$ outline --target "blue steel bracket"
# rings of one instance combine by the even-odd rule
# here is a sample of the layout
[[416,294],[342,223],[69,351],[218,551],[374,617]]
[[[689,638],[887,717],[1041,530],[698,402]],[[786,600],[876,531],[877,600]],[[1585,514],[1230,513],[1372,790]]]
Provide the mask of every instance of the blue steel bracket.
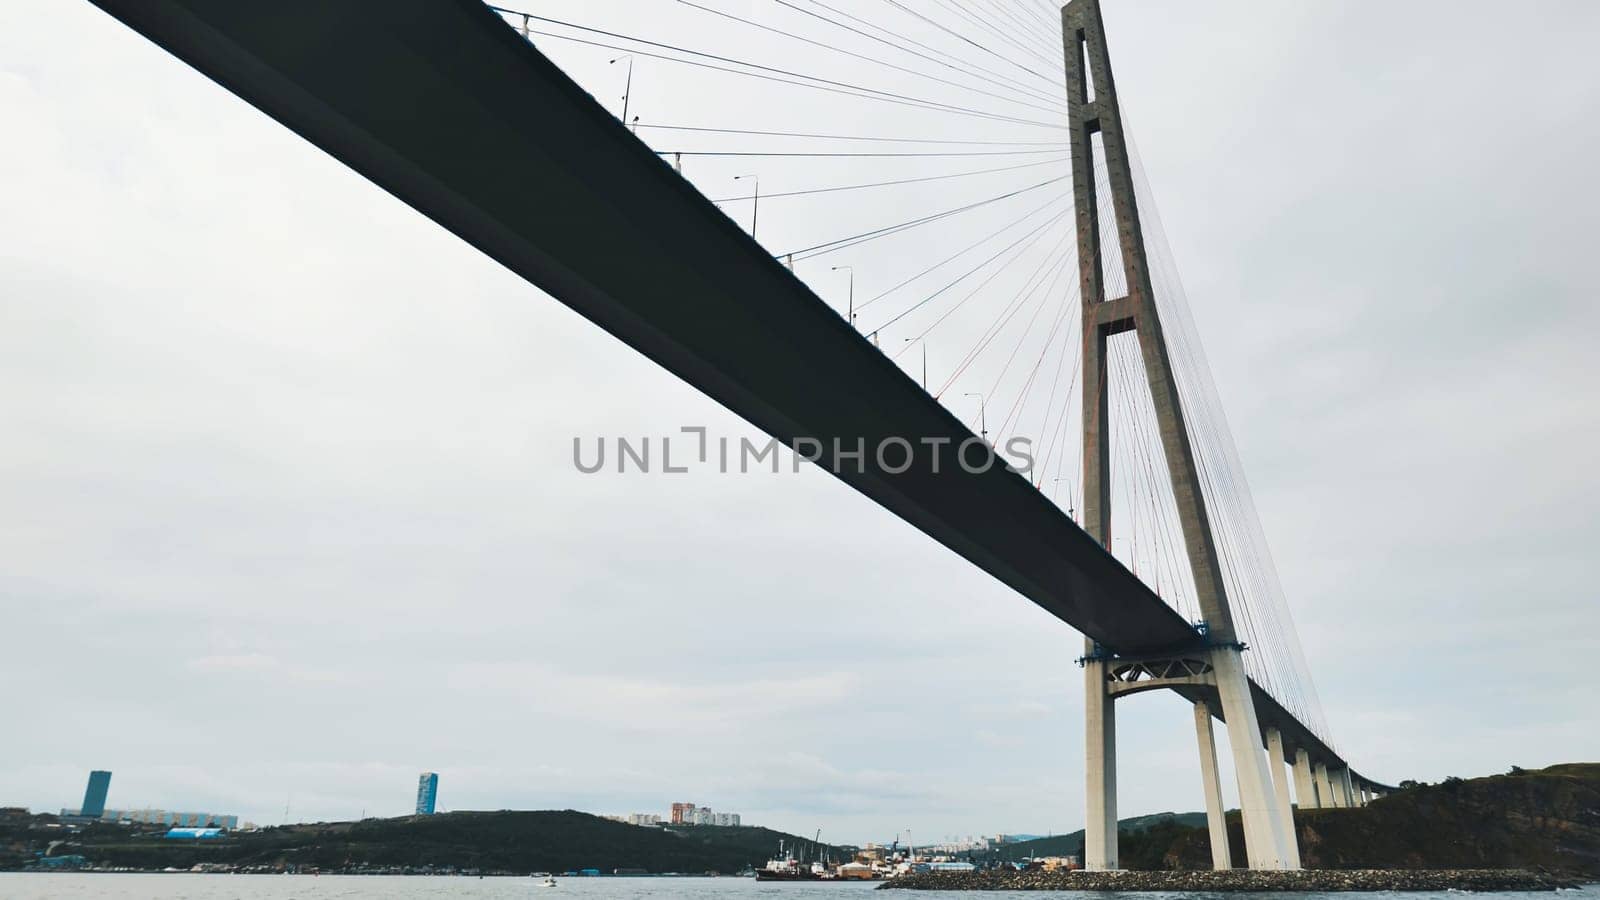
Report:
[[1097,642],[1091,652],[1079,657],[1075,661],[1078,667],[1082,668],[1090,662],[1102,662],[1135,661],[1153,658],[1180,656],[1198,649],[1210,650],[1232,648],[1244,653],[1250,649],[1248,644],[1242,641],[1224,642],[1214,642],[1208,639],[1209,629],[1204,621],[1195,623],[1194,627],[1198,640],[1193,647],[1157,654],[1140,654],[1124,657]]

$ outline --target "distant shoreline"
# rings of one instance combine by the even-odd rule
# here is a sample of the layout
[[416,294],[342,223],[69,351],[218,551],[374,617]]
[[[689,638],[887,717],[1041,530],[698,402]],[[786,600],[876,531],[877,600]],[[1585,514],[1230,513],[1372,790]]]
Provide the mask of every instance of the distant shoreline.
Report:
[[1013,872],[931,873],[904,876],[881,884],[879,889],[1140,892],[1214,892],[1237,893],[1284,892],[1463,892],[1546,891],[1583,887],[1584,881],[1568,876],[1521,869],[1397,869],[1363,870],[1317,869],[1282,871],[1236,869],[1223,871],[1204,870],[1087,872],[1083,871],[1031,871]]

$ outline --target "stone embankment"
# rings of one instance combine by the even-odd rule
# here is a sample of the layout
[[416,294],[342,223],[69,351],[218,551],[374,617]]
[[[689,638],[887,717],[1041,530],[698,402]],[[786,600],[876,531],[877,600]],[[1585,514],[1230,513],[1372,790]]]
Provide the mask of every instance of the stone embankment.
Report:
[[1063,871],[1001,871],[958,873],[929,873],[903,876],[883,883],[880,889],[1198,892],[1359,892],[1396,891],[1440,892],[1450,890],[1480,892],[1553,890],[1581,886],[1577,880],[1549,873],[1515,869],[1371,870],[1334,870],[1262,871],[1239,869],[1224,871],[1127,871],[1105,872]]

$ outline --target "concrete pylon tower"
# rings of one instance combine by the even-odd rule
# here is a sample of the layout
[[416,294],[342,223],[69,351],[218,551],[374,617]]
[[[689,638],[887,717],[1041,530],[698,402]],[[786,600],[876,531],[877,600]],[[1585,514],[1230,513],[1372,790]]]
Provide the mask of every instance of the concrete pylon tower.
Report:
[[[1083,331],[1083,504],[1086,530],[1104,545],[1109,543],[1111,520],[1111,474],[1108,387],[1106,356],[1109,338],[1133,331],[1139,344],[1199,604],[1206,621],[1206,642],[1194,652],[1204,658],[1207,670],[1184,679],[1184,686],[1203,686],[1208,696],[1216,697],[1225,722],[1239,789],[1249,865],[1260,870],[1298,867],[1292,819],[1271,772],[1237,636],[1185,418],[1153,292],[1129,158],[1098,0],[1070,0],[1062,10]],[[1085,654],[1087,807],[1085,865],[1092,870],[1118,867],[1113,669],[1123,661],[1115,649],[1088,643]],[[1104,168],[1127,294],[1108,298],[1100,226],[1103,199],[1097,189],[1096,167]],[[1202,753],[1210,734],[1200,735]],[[1218,853],[1217,865],[1225,865],[1226,855]]]

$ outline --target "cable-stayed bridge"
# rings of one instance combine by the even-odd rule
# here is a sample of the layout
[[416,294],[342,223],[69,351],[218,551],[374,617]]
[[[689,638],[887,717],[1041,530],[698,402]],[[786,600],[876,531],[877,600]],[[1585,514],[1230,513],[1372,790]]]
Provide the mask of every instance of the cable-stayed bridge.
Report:
[[[1292,806],[1358,806],[1387,788],[1354,770],[1330,736],[1152,200],[1123,121],[1098,0],[890,0],[846,6],[821,0],[653,4],[650,25],[626,14],[598,24],[465,0],[238,4],[217,0],[94,0],[99,6],[702,391],[1082,632],[1086,692],[1087,866],[1116,868],[1116,700],[1149,690],[1172,690],[1192,701],[1217,867],[1230,867],[1212,722],[1226,723],[1251,867],[1299,867]],[[644,62],[674,88],[668,105],[698,119],[657,120],[638,94]],[[1024,438],[1031,466],[1006,467],[989,448]],[[572,75],[617,82],[620,104],[601,104]],[[826,215],[792,216],[788,203],[828,202]],[[799,221],[834,229],[800,240]]]

